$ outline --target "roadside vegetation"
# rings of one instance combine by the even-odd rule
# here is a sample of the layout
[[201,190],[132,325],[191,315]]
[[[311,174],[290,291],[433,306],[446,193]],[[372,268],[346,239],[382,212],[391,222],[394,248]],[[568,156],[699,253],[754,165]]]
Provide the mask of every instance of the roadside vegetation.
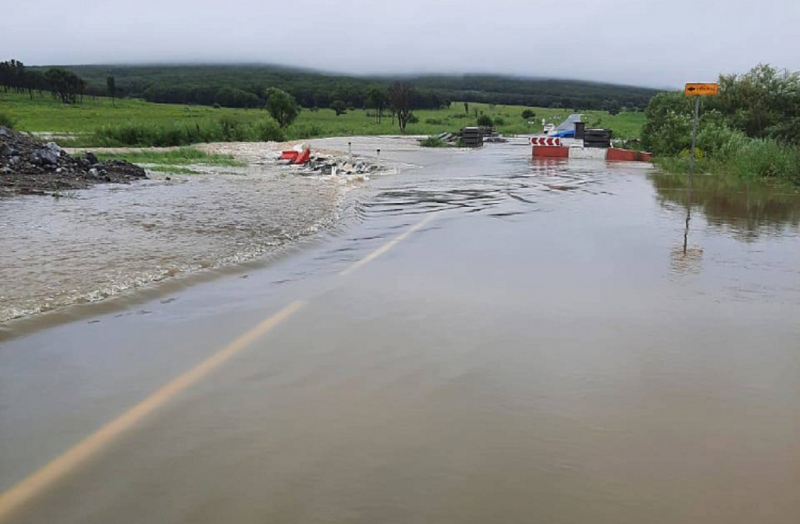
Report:
[[237,160],[231,155],[223,154],[210,154],[195,148],[187,147],[182,147],[174,150],[147,150],[113,153],[99,153],[95,156],[102,161],[107,160],[120,159],[136,164],[155,164],[167,166],[205,165],[216,166],[241,167],[247,165]]
[[[766,65],[760,65],[743,75],[723,75],[719,77],[720,95],[703,100],[696,153],[698,170],[749,179],[765,179],[800,186],[800,75],[787,71],[781,71]],[[688,172],[691,149],[693,114],[693,99],[677,92],[657,94],[649,103],[642,135],[642,146],[656,154],[656,162],[667,171],[675,173]]]
[[[284,130],[266,110],[221,108],[153,103],[135,99],[113,99],[109,97],[86,97],[83,104],[66,105],[51,97],[31,98],[24,94],[0,91],[0,110],[15,122],[15,128],[28,132],[71,135],[71,139],[56,135],[55,140],[65,146],[80,147],[152,147],[183,146],[196,143],[226,141],[281,141],[333,136],[386,135],[399,134],[399,125],[389,109],[361,109],[347,110],[338,116],[333,109],[303,108],[289,127]],[[542,119],[558,124],[572,113],[573,109],[546,108],[469,103],[466,111],[463,103],[453,103],[449,109],[414,109],[407,123],[406,133],[415,136],[436,135],[443,132],[455,132],[463,127],[476,125],[481,115],[491,118],[496,130],[507,135],[540,133]],[[644,120],[644,112],[622,111],[614,115],[606,111],[581,111],[588,127],[607,127],[613,130],[615,138],[639,138]]]
[[200,171],[182,166],[168,165],[152,165],[147,168],[149,171],[156,172],[180,175],[193,175],[202,174]]
[[0,112],[0,127],[4,127],[10,129],[14,129],[15,125],[15,121],[9,116],[7,114]]
[[424,147],[433,148],[437,148],[448,147],[447,143],[437,136],[430,136],[420,140],[420,146]]

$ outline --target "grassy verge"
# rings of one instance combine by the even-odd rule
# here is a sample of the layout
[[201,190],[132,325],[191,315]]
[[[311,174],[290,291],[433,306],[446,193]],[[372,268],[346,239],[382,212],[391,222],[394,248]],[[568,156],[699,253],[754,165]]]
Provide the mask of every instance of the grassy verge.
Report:
[[[75,139],[65,145],[77,147],[150,146],[178,146],[211,141],[260,141],[338,136],[377,135],[397,135],[400,131],[389,115],[379,121],[372,112],[358,109],[339,116],[329,109],[303,110],[294,124],[285,131],[280,130],[265,111],[147,103],[140,100],[117,100],[114,108],[108,98],[86,98],[83,104],[66,106],[47,96],[34,98],[14,93],[0,93],[0,109],[16,122],[17,129],[32,132],[67,133],[75,135]],[[569,109],[531,108],[536,115],[529,119],[521,118],[524,107],[470,103],[468,114],[461,103],[454,103],[448,109],[415,111],[418,122],[408,125],[408,135],[436,135],[443,132],[454,132],[463,127],[476,125],[478,116],[487,116],[497,123],[496,129],[503,134],[534,134],[540,132],[542,119],[558,124],[574,112]],[[602,111],[582,111],[588,127],[609,127],[618,138],[639,137],[644,121],[644,113],[624,112],[614,116]]]
[[[735,148],[727,148],[724,153],[712,157],[697,159],[696,172],[720,174],[748,181],[765,180],[797,187],[800,186],[800,148],[781,144],[773,140],[748,139]],[[655,163],[666,172],[678,174],[688,173],[690,161],[687,153],[676,157],[666,157],[656,158]]]
[[421,147],[437,148],[448,147],[448,144],[441,139],[436,136],[430,136],[426,138],[419,141]]
[[194,175],[202,174],[201,172],[193,169],[181,166],[169,165],[156,165],[148,167],[149,171],[165,173],[171,174]]
[[96,154],[100,160],[122,159],[137,164],[152,164],[168,166],[203,165],[238,167],[247,165],[237,160],[231,155],[218,154],[212,154],[190,147],[182,147],[171,151],[139,151],[120,153]]

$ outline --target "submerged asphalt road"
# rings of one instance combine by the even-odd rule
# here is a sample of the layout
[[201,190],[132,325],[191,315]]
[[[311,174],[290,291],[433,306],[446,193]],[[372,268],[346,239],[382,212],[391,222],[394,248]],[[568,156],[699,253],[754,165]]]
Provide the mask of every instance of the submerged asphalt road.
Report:
[[796,523],[800,517],[800,267],[800,202],[791,198],[761,202],[759,216],[739,212],[737,195],[695,194],[687,253],[681,251],[686,215],[682,193],[635,165],[530,161],[527,148],[499,144],[477,152],[412,150],[378,141],[385,159],[425,164],[401,175],[380,179],[350,198],[348,217],[340,227],[273,263],[190,288],[134,308],[39,331],[3,344],[0,356],[0,523],[498,522],[599,523]]

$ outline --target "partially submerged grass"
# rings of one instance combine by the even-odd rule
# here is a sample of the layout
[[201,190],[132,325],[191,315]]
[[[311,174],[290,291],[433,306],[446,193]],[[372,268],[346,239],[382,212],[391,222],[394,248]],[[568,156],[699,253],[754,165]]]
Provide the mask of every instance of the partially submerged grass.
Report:
[[182,147],[177,149],[165,151],[144,150],[120,153],[108,153],[96,154],[100,160],[121,159],[137,164],[154,164],[172,166],[199,165],[206,165],[236,167],[242,167],[247,165],[235,159],[232,155],[222,154],[212,154],[190,147]]
[[188,168],[182,166],[168,165],[156,165],[146,168],[150,171],[172,174],[195,175],[203,174],[201,172]]
[[737,236],[743,240],[748,241],[757,239],[760,233],[768,229],[779,230],[787,226],[797,228],[800,223],[800,192],[788,185],[769,183],[761,179],[745,179],[731,175],[716,174],[712,175],[706,174],[697,175],[691,178],[685,174],[666,174],[662,172],[656,172],[650,175],[661,203],[671,206],[686,207],[690,201],[692,207],[699,207],[713,224],[726,224],[733,227]]
[[[790,186],[800,186],[800,148],[779,143],[773,140],[757,139],[747,140],[736,148],[728,148],[725,153],[710,157],[699,158],[694,167],[697,173],[712,173],[727,176],[732,176],[745,181],[765,180]],[[690,164],[688,153],[675,157],[661,157],[655,159],[656,164],[666,172],[678,174],[688,173]]]
[[421,147],[437,148],[448,147],[448,144],[437,136],[430,136],[425,139],[419,141]]
[[73,190],[67,191],[56,190],[51,193],[51,195],[54,199],[58,200],[62,198],[69,199],[77,199],[77,192]]

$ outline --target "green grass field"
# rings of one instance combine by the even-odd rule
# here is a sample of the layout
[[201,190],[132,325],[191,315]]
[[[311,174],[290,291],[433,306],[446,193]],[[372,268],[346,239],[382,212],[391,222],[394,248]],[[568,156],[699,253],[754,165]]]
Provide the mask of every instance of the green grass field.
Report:
[[[48,95],[30,100],[27,95],[0,92],[0,113],[5,113],[13,119],[17,129],[29,132],[43,132],[91,135],[97,128],[133,125],[162,126],[199,126],[226,116],[244,124],[253,124],[266,118],[265,111],[161,104],[156,104],[134,99],[117,100],[114,108],[110,98],[85,98],[82,104],[69,106],[61,104]],[[536,115],[532,120],[537,124],[530,127],[521,114],[525,108],[517,106],[492,106],[470,103],[470,114],[466,114],[462,103],[453,103],[450,109],[415,111],[419,122],[408,126],[407,133],[413,135],[431,135],[447,131],[453,132],[463,127],[477,124],[474,111],[503,121],[495,127],[503,134],[532,134],[541,131],[541,119],[558,124],[573,111],[564,109],[532,108]],[[313,111],[305,109],[286,133],[288,139],[298,139],[329,136],[380,135],[399,134],[399,127],[392,123],[391,117],[384,117],[380,124],[365,110],[354,110],[340,116],[328,109]],[[606,127],[612,129],[616,138],[638,138],[644,121],[644,113],[623,113],[613,116],[603,111],[585,111],[584,118],[588,127]],[[97,144],[87,143],[85,139],[81,145],[91,146]]]
[[105,153],[96,155],[101,161],[106,160],[119,159],[138,164],[156,164],[170,166],[203,165],[243,167],[247,164],[236,160],[233,156],[225,154],[210,154],[191,147],[182,147],[170,151],[146,150],[117,153]]

